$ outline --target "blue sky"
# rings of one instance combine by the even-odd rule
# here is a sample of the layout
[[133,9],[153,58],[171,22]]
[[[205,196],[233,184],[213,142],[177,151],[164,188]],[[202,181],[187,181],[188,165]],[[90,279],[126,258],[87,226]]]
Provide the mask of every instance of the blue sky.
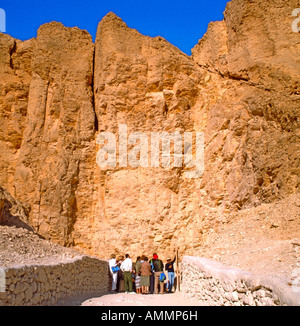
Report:
[[189,55],[194,46],[206,31],[209,21],[223,20],[223,13],[228,0],[153,0],[149,1],[135,0],[58,0],[0,0],[0,8],[4,9],[6,14],[6,33],[11,35],[16,38],[23,40],[29,39],[36,36],[36,32],[40,25],[53,21],[58,21],[69,27],[77,26],[88,31],[95,38],[98,23],[108,12],[112,11],[124,20],[129,27],[137,29],[142,34],[154,37],[160,35]]

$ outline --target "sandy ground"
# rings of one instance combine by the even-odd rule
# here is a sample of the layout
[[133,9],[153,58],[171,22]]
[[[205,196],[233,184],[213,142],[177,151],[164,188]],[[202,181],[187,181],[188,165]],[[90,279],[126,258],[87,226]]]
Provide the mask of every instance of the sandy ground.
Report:
[[62,300],[55,304],[57,306],[101,306],[105,307],[110,306],[144,306],[148,307],[155,306],[165,306],[169,307],[174,306],[202,306],[205,304],[200,302],[195,302],[184,297],[183,293],[179,292],[169,294],[160,294],[154,295],[150,294],[146,295],[136,294],[114,293],[99,294],[95,294],[87,296],[80,296],[73,298]]

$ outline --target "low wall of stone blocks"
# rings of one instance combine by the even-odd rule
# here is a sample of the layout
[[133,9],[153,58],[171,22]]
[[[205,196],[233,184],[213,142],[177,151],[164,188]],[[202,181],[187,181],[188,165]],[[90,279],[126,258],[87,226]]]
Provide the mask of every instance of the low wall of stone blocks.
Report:
[[74,296],[97,292],[107,292],[109,284],[108,266],[108,262],[87,256],[79,257],[66,262],[55,263],[44,265],[16,266],[7,268],[1,270],[2,276],[2,289],[6,292],[0,292],[0,306],[24,306],[47,305],[54,305],[58,300]]
[[225,266],[217,262],[202,258],[185,256],[181,265],[182,275],[182,290],[186,297],[201,301],[206,305],[213,306],[300,306],[300,295],[294,292],[285,279],[262,276]]

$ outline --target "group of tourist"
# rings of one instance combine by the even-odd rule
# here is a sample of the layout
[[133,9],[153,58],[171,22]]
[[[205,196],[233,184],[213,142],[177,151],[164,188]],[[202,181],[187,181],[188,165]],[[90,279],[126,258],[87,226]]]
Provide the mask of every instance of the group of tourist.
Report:
[[112,254],[109,263],[109,267],[112,278],[112,291],[117,292],[144,294],[152,293],[157,294],[172,293],[175,278],[174,265],[176,259],[176,255],[174,259],[168,258],[165,265],[158,257],[158,256],[155,252],[150,260],[144,255],[137,257],[136,262],[132,262],[129,254],[117,258],[115,254]]

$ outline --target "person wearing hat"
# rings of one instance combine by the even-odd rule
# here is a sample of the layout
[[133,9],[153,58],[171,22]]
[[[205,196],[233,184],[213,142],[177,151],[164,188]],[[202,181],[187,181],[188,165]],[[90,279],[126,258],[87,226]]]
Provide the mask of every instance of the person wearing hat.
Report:
[[167,263],[165,265],[165,270],[168,274],[169,285],[168,288],[168,293],[172,293],[172,289],[174,285],[175,273],[174,268],[174,264],[176,260],[176,255],[172,261],[171,262],[171,258],[169,258],[167,259]]

